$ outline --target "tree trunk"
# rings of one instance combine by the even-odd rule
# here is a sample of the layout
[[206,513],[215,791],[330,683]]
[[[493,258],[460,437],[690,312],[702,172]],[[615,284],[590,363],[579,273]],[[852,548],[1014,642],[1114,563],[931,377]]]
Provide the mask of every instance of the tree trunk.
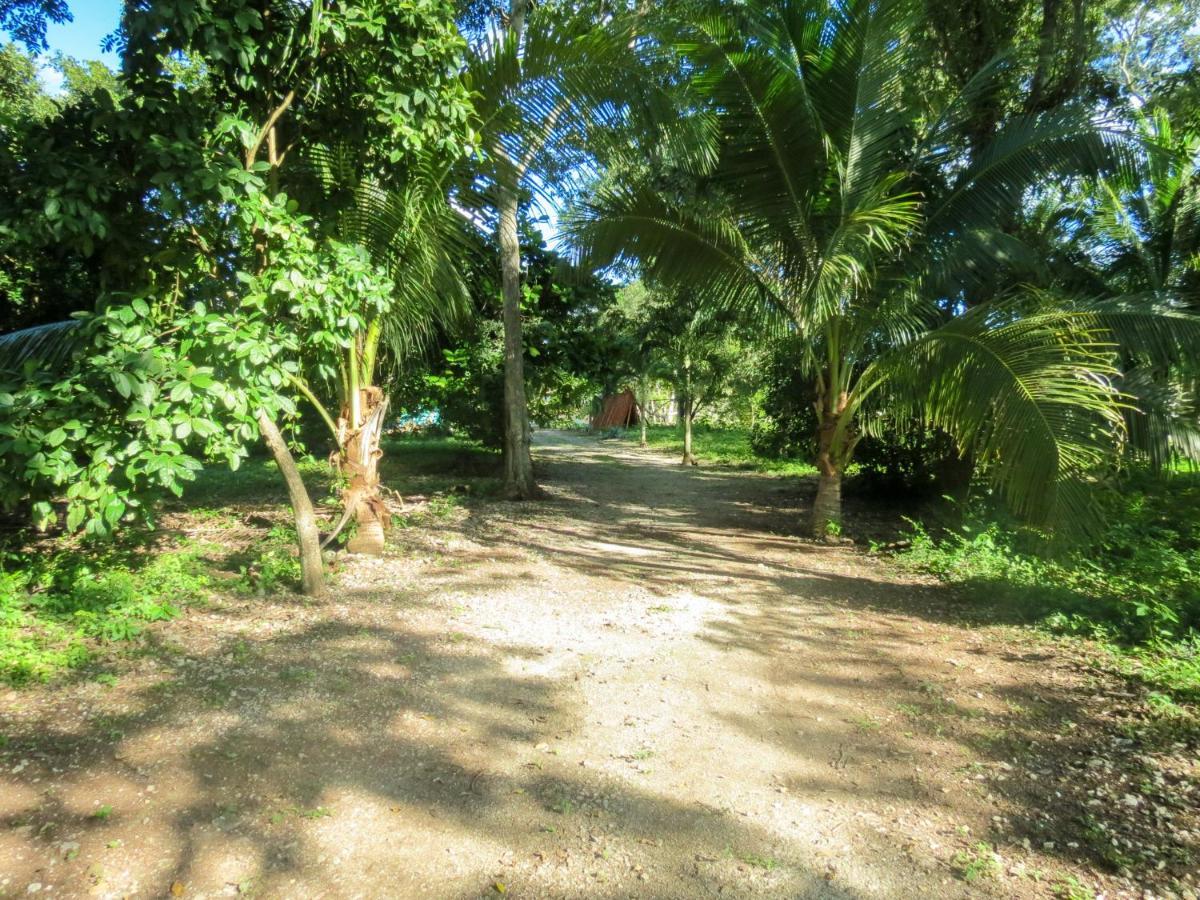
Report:
[[687,465],[698,465],[698,461],[693,454],[692,449],[693,426],[692,407],[690,398],[685,400],[681,403],[684,425],[684,447],[683,458],[680,464]]
[[343,408],[339,422],[339,450],[336,465],[348,480],[342,495],[344,514],[353,517],[356,524],[355,532],[345,548],[350,552],[371,555],[382,555],[385,544],[385,533],[390,523],[389,513],[381,495],[378,465],[382,456],[381,441],[389,399],[378,386],[369,386],[359,390],[359,416],[362,424],[357,430],[349,426],[352,420],[350,408]]
[[640,446],[644,448],[647,446],[647,426],[644,407],[640,413]]
[[318,527],[312,504],[295,462],[279,429],[265,412],[260,410],[257,419],[264,441],[272,453],[285,481],[294,514],[299,543],[301,568],[302,572],[301,589],[305,595],[318,596],[324,591],[324,580]]
[[841,494],[842,476],[850,454],[851,440],[843,430],[839,435],[839,423],[846,404],[846,396],[842,395],[833,409],[820,399],[817,406],[819,420],[817,442],[818,449],[816,463],[818,471],[818,486],[812,514],[811,533],[814,538],[820,540],[835,540],[841,536],[843,522]]
[[523,371],[523,345],[521,311],[520,256],[517,215],[518,211],[516,185],[503,184],[498,187],[498,242],[500,246],[502,278],[504,343],[504,411],[505,415],[504,492],[509,499],[527,500],[536,497],[537,489],[532,472],[530,429]]
[[839,536],[842,522],[842,508],[841,495],[842,471],[834,470],[828,473],[823,471],[819,474],[817,491],[813,509],[812,536],[819,540],[829,540]]

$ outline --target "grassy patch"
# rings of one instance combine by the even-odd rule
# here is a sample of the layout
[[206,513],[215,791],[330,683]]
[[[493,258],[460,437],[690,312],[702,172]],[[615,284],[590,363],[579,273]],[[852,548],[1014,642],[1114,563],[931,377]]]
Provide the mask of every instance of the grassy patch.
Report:
[[[815,473],[815,468],[807,461],[764,457],[755,453],[751,445],[749,430],[737,428],[718,428],[698,423],[693,430],[693,452],[703,463],[721,465],[780,475],[806,475]],[[650,447],[681,456],[683,452],[683,431],[681,427],[667,426],[649,426],[647,440]],[[640,440],[640,429],[632,428],[624,432],[626,440]]]
[[147,623],[173,618],[181,606],[201,600],[208,592],[209,576],[201,557],[203,546],[186,542],[177,548],[146,554],[135,548],[107,547],[97,550],[70,549],[55,553],[10,551],[3,554],[0,575],[0,679],[13,683],[47,679],[57,672],[82,666],[90,659],[97,643],[128,641],[140,635]]
[[1046,537],[1028,528],[982,520],[937,536],[915,522],[909,535],[911,546],[897,557],[905,566],[927,572],[959,586],[979,617],[1032,625],[1054,634],[1084,637],[1098,642],[1122,673],[1140,680],[1165,697],[1159,703],[1165,712],[1176,713],[1166,700],[1200,701],[1200,515],[1200,474],[1176,474],[1168,479],[1135,478],[1110,500],[1102,533],[1090,544],[1048,554]]
[[952,864],[959,877],[968,882],[996,879],[1001,873],[1002,867],[1000,858],[989,843],[981,841],[964,850],[957,852],[952,860]]

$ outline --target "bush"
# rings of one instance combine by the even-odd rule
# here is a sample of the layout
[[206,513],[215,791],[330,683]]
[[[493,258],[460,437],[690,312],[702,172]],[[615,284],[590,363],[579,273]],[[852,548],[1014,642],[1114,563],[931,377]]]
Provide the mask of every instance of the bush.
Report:
[[[958,490],[963,480],[970,477],[970,466],[956,465],[958,455],[953,442],[945,433],[913,421],[905,426],[891,429],[885,438],[866,436],[857,443],[850,470],[868,492],[920,494]],[[794,362],[796,350],[784,343],[775,353],[767,367],[762,405],[764,415],[756,421],[750,433],[750,445],[757,455],[772,459],[793,459],[811,463],[816,459],[817,419],[811,382],[801,376]]]

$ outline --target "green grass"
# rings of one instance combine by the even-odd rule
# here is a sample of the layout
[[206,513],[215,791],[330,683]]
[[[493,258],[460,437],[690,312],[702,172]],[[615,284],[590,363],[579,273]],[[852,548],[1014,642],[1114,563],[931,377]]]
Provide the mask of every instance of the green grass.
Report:
[[[693,452],[703,464],[721,465],[779,475],[807,475],[816,473],[815,467],[805,460],[769,458],[755,453],[751,446],[749,430],[742,428],[720,428],[698,423],[693,430]],[[650,447],[683,457],[683,428],[673,426],[649,426],[647,440]],[[624,431],[625,439],[637,442],[640,438],[640,429],[632,428]]]
[[1097,641],[1112,658],[1117,669],[1175,700],[1200,703],[1200,513],[1200,473],[1177,473],[1168,478],[1133,477],[1107,503],[1102,532],[1088,544],[1048,554],[1046,537],[1026,528],[979,519],[959,529],[936,535],[914,522],[910,535],[911,546],[898,556],[903,565],[930,573],[958,586],[980,616],[1032,625],[1055,634],[1077,636]]
[[[278,525],[244,551],[232,553],[222,548],[186,540],[171,548],[150,545],[148,533],[131,531],[106,544],[80,544],[64,541],[50,551],[46,542],[0,546],[0,681],[16,684],[46,680],[84,666],[103,653],[104,645],[132,641],[142,634],[147,624],[177,616],[182,607],[202,599],[218,587],[244,594],[261,596],[296,587],[300,574],[293,528]],[[429,498],[427,518],[451,517],[459,506],[498,491],[500,456],[472,442],[452,437],[399,437],[387,439],[381,470],[384,483],[404,495],[421,494]],[[236,472],[216,465],[202,472],[177,504],[208,530],[240,526],[247,507],[278,506],[287,502],[286,491],[273,460],[263,458],[247,460]],[[298,462],[313,499],[332,498],[336,491],[336,476],[326,461],[309,458]]]
[[[401,493],[430,495],[453,490],[464,490],[469,494],[486,496],[499,490],[500,454],[468,439],[451,436],[389,436],[384,440],[380,471],[381,479],[386,486]],[[186,487],[182,504],[213,518],[219,518],[222,506],[260,502],[286,502],[286,491],[275,462],[265,457],[248,459],[234,472],[223,466],[212,466],[200,473],[195,482]],[[307,457],[296,461],[311,496],[316,501],[337,491],[336,474],[325,459]]]
[[201,557],[204,547],[186,542],[178,548],[148,552],[130,547],[109,546],[92,550],[70,549],[58,553],[5,551],[0,557],[0,679],[12,683],[46,680],[60,671],[81,667],[92,658],[95,645],[132,640],[141,634],[147,623],[173,618],[182,606],[202,599],[208,591],[209,576]]

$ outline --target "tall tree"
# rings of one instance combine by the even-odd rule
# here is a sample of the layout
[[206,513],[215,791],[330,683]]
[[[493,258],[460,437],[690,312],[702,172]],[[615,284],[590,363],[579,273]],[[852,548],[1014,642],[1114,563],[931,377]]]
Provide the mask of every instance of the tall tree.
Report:
[[[469,102],[460,78],[461,43],[448,8],[436,0],[397,6],[382,2],[323,2],[306,6],[255,0],[226,0],[215,5],[127,3],[120,36],[129,95],[115,111],[110,100],[95,113],[93,131],[140,150],[126,157],[102,158],[100,141],[79,130],[55,163],[68,174],[24,195],[39,210],[29,236],[56,235],[84,256],[117,240],[129,241],[128,261],[108,268],[96,315],[80,331],[71,373],[47,386],[25,365],[16,405],[25,414],[43,400],[42,422],[23,415],[6,424],[19,439],[2,445],[26,469],[25,493],[41,494],[74,481],[69,526],[114,527],[148,475],[170,470],[170,488],[199,465],[184,448],[198,436],[236,463],[246,441],[259,430],[286,476],[294,501],[307,589],[319,589],[321,567],[313,512],[275,419],[291,412],[305,356],[321,345],[334,357],[363,347],[370,310],[389,307],[396,293],[394,274],[365,247],[332,237],[283,190],[290,171],[284,163],[327,134],[368,149],[377,179],[404,168],[415,154],[461,155],[468,138]],[[117,451],[120,422],[146,422],[142,433]],[[197,78],[180,79],[178,60],[204,61]],[[115,171],[118,192],[94,174],[101,164]],[[233,444],[214,443],[227,424]],[[45,465],[45,446],[55,449],[54,467]],[[131,350],[148,344],[155,352],[139,355]],[[22,485],[5,483],[18,496]]]
[[526,0],[510,0],[508,10],[495,16],[476,9],[466,25],[473,46],[467,77],[478,98],[483,156],[476,183],[458,198],[470,206],[485,210],[499,245],[503,302],[505,418],[504,445],[504,490],[513,499],[529,499],[537,495],[530,450],[531,434],[524,373],[525,349],[522,331],[522,265],[518,224],[521,201],[538,194],[545,199],[551,186],[562,181],[574,167],[586,164],[586,147],[623,114],[620,98],[629,94],[624,77],[633,72],[628,33],[622,19],[606,14],[602,9],[558,3],[533,4]]

